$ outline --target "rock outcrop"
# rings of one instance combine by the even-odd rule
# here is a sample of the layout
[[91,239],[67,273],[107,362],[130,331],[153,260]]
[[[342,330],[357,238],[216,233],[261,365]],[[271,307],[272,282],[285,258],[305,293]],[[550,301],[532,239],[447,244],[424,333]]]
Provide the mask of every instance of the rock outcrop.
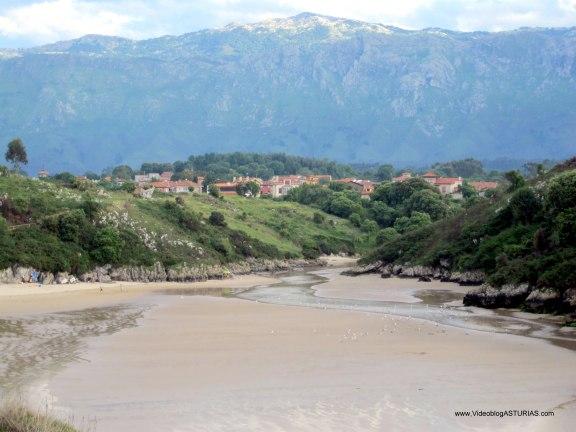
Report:
[[349,276],[357,276],[365,274],[374,273],[378,273],[382,269],[383,263],[379,261],[377,262],[366,265],[360,266],[356,266],[347,270],[342,272],[341,274]]
[[493,309],[494,308],[506,307],[511,308],[521,306],[530,293],[530,289],[527,284],[513,285],[506,285],[500,288],[496,288],[486,284],[469,292],[464,296],[463,303],[466,306],[476,306]]
[[524,302],[524,308],[529,311],[540,313],[554,312],[561,309],[562,297],[558,291],[546,288],[539,288],[531,291]]
[[576,288],[570,288],[564,292],[562,299],[562,309],[570,313],[576,314]]
[[[105,283],[114,281],[135,282],[185,282],[202,281],[212,279],[225,279],[237,275],[265,272],[273,272],[286,271],[307,266],[324,266],[326,262],[319,260],[306,260],[302,259],[284,260],[248,259],[247,260],[226,265],[204,265],[192,266],[188,265],[166,268],[160,263],[156,263],[152,266],[127,266],[114,268],[110,265],[98,267],[77,277],[64,272],[53,274],[49,272],[40,273],[39,282],[45,284],[71,284],[79,281],[97,283]],[[0,270],[0,283],[18,283],[31,281],[33,269],[29,268],[16,266],[16,267]]]

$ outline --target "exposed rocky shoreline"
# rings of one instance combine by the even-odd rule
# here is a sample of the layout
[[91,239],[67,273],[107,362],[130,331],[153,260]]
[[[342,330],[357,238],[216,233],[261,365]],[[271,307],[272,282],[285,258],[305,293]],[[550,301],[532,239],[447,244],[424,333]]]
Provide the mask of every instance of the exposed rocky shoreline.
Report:
[[527,284],[507,285],[497,288],[485,282],[486,276],[482,271],[452,272],[445,268],[436,268],[424,266],[398,265],[386,264],[382,262],[377,262],[362,266],[357,266],[344,272],[345,275],[354,276],[371,273],[380,273],[383,278],[393,277],[408,278],[416,278],[425,282],[434,279],[444,282],[453,282],[462,285],[478,286],[467,293],[464,297],[463,302],[465,306],[475,306],[487,308],[521,308],[530,312],[543,313],[555,313],[576,314],[576,288],[568,289],[562,294],[557,290],[531,287]]
[[[183,265],[175,267],[165,268],[161,263],[157,263],[150,267],[141,266],[115,267],[108,265],[96,268],[89,272],[79,275],[73,275],[65,273],[40,272],[38,278],[38,282],[44,284],[72,284],[80,282],[106,283],[119,281],[124,282],[195,282],[213,279],[226,279],[238,275],[243,275],[255,273],[286,271],[309,266],[325,266],[326,262],[318,260],[293,259],[289,260],[248,259],[242,262],[231,263],[224,265],[203,265],[195,266]],[[34,269],[22,266],[15,266],[0,271],[0,283],[28,283],[33,282]]]

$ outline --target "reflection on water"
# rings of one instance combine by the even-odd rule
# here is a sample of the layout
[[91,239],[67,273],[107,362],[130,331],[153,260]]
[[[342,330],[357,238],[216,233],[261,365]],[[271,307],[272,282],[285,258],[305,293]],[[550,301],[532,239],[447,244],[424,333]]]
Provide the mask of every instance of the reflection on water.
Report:
[[[546,339],[555,345],[576,350],[576,334],[563,333],[557,323],[534,314],[523,314],[530,317],[519,317],[514,311],[500,310],[495,311],[462,306],[462,294],[447,290],[427,289],[418,291],[415,295],[422,303],[407,303],[370,300],[357,300],[320,297],[315,296],[314,286],[328,281],[331,270],[324,271],[303,273],[289,273],[279,276],[282,282],[274,285],[260,286],[239,293],[235,297],[266,303],[332,309],[354,310],[373,313],[380,313],[404,317],[411,319],[423,319],[440,324],[475,330],[518,335]],[[350,278],[351,291],[354,283],[362,283],[361,278]]]

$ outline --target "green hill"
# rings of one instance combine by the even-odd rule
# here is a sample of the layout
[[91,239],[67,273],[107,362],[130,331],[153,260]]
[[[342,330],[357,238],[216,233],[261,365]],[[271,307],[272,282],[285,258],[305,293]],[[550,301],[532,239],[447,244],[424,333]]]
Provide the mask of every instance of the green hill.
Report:
[[187,194],[176,196],[159,194],[148,200],[137,198],[125,191],[106,191],[89,182],[74,182],[68,186],[54,180],[46,181],[11,175],[0,177],[0,269],[5,269],[16,265],[52,273],[65,272],[76,275],[81,275],[103,266],[115,268],[151,268],[161,266],[169,275],[169,270],[186,268],[192,271],[190,279],[196,274],[191,269],[217,269],[213,277],[232,266],[249,271],[240,266],[265,260],[310,259],[325,254],[344,252],[350,254],[362,251],[369,239],[347,221],[295,203],[238,197],[216,198],[206,195]]
[[380,237],[382,243],[362,261],[368,263],[381,262],[385,272],[403,272],[407,275],[442,278],[446,280],[459,280],[451,275],[466,273],[484,276],[472,278],[479,282],[483,278],[487,283],[465,297],[464,304],[488,307],[519,306],[533,311],[576,312],[576,157],[556,167],[547,173],[527,183],[519,175],[511,178],[512,182],[507,189],[503,187],[489,198],[479,198],[452,215],[419,229],[409,230],[399,236]]

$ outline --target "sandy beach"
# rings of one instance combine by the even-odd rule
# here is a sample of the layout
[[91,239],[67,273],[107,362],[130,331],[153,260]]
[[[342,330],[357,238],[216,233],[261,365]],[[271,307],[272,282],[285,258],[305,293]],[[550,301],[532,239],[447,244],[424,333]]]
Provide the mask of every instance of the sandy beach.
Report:
[[[65,407],[76,416],[96,419],[97,431],[260,431],[515,430],[568,430],[575,419],[574,392],[575,388],[574,353],[529,338],[481,333],[437,326],[426,322],[371,314],[267,305],[240,300],[205,297],[176,297],[151,310],[138,326],[92,342],[81,362],[76,362],[46,384],[56,405]],[[454,416],[455,410],[554,410],[555,418],[479,418],[463,420]]]
[[197,290],[225,288],[233,290],[251,287],[257,285],[275,283],[274,277],[266,275],[243,275],[224,280],[212,280],[188,283],[166,282],[159,283],[117,282],[101,284],[97,283],[79,283],[62,285],[12,284],[0,284],[0,314],[17,314],[46,313],[95,307],[130,301],[145,294],[161,290]]
[[[8,322],[6,337],[0,339],[5,367],[0,367],[4,384],[17,383],[38,406],[50,405],[55,413],[93,431],[118,432],[183,431],[416,431],[571,431],[576,418],[576,353],[535,338],[443,325],[431,320],[358,310],[338,310],[325,306],[301,307],[224,297],[219,289],[254,287],[280,303],[284,297],[275,296],[312,280],[312,298],[351,303],[416,305],[422,302],[422,292],[433,290],[460,295],[466,288],[451,284],[418,282],[414,280],[384,279],[371,275],[354,278],[340,276],[338,269],[328,268],[270,277],[252,276],[193,284],[130,284],[109,286],[103,293],[91,286],[43,295],[0,295],[0,313],[5,317],[14,315],[5,299],[21,314]],[[505,416],[456,417],[455,412],[473,410],[554,412],[554,417]]]

